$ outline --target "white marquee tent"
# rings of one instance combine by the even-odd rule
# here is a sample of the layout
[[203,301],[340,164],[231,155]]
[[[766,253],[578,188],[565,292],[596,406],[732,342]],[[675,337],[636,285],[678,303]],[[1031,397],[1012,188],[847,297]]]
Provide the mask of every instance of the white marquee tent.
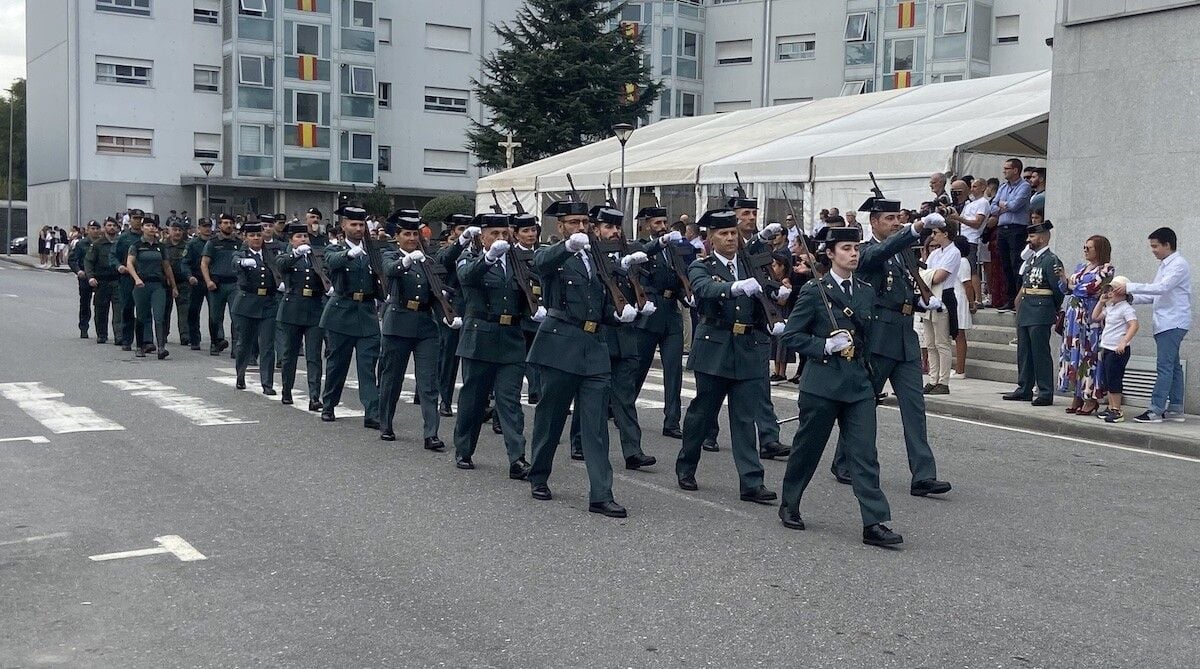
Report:
[[[736,174],[764,208],[759,221],[783,218],[781,191],[804,207],[804,220],[813,221],[817,209],[834,206],[854,210],[870,193],[869,171],[874,173],[884,191],[912,208],[928,197],[928,177],[934,171],[995,177],[1005,157],[1015,156],[1037,165],[1044,164],[1050,101],[1050,72],[1041,71],[969,80],[689,118],[669,119],[637,129],[626,145],[624,178],[633,202],[645,203],[653,194],[674,214],[699,212],[732,193]],[[586,200],[599,204],[605,185],[619,186],[621,179],[621,150],[614,137],[482,178],[477,185],[477,210],[492,204],[491,190],[502,192],[501,203],[508,206],[514,189],[527,210],[540,210],[567,190],[568,173]]]

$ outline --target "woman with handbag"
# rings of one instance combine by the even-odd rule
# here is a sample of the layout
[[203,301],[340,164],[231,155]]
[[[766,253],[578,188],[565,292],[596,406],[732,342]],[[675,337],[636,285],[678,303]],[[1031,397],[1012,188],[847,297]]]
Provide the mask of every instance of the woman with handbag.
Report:
[[1100,381],[1098,358],[1101,329],[1091,316],[1103,288],[1108,285],[1115,274],[1111,261],[1111,244],[1106,237],[1095,235],[1086,240],[1083,247],[1084,259],[1070,275],[1060,270],[1060,286],[1065,296],[1061,315],[1062,337],[1059,360],[1058,391],[1073,394],[1073,402],[1065,411],[1078,415],[1090,415],[1096,412],[1105,392]]

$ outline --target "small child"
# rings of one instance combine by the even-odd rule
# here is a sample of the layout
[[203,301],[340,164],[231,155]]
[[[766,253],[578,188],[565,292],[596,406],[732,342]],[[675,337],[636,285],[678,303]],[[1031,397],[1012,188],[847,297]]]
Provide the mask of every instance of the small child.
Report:
[[1132,297],[1127,294],[1123,299],[1114,298],[1111,285],[1124,286],[1128,281],[1125,277],[1117,276],[1112,279],[1110,286],[1105,286],[1091,316],[1093,322],[1104,322],[1100,341],[1099,364],[1100,380],[1107,392],[1109,407],[1101,416],[1106,423],[1120,423],[1125,421],[1122,411],[1123,378],[1130,355],[1129,344],[1139,330],[1137,317],[1132,305]]

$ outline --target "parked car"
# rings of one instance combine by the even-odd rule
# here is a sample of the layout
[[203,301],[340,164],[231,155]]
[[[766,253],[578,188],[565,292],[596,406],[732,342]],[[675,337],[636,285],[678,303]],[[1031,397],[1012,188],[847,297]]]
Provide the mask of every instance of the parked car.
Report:
[[13,239],[10,244],[9,253],[14,254],[28,254],[28,246],[26,237],[19,237]]

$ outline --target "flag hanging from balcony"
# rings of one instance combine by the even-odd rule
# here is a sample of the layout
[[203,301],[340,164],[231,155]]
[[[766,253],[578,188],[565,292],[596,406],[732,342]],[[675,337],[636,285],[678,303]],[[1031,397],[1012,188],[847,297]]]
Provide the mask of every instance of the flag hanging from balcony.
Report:
[[898,19],[897,24],[899,29],[913,28],[916,24],[916,2],[912,1],[904,1],[897,4]]
[[637,41],[640,34],[640,23],[633,21],[621,21],[619,25],[619,29],[622,36],[631,41]]
[[911,87],[912,83],[912,71],[899,71],[894,73],[894,88],[901,89]]
[[312,148],[316,146],[317,142],[317,128],[315,124],[311,123],[299,123],[297,126],[298,139],[297,143],[300,147],[307,148]]
[[620,102],[623,104],[633,104],[637,102],[640,96],[639,87],[634,83],[627,83],[622,86],[620,97]]
[[317,60],[316,56],[310,55],[301,55],[299,58],[299,79],[310,81],[317,79]]
[[317,0],[295,0],[297,9],[300,11],[311,12],[317,12]]

